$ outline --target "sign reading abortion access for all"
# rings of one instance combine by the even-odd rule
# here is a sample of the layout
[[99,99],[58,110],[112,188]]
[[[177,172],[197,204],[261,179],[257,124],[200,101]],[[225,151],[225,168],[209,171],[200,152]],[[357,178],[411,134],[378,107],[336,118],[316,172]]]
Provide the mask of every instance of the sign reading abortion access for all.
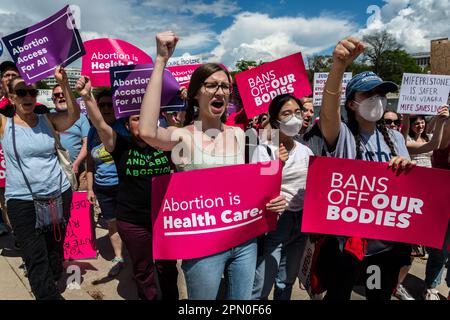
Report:
[[413,114],[436,115],[439,107],[447,103],[450,87],[450,76],[442,75],[434,75],[416,74],[404,73],[401,86],[400,94],[397,111],[398,113],[409,114]]
[[299,98],[308,96],[312,93],[307,74],[301,53],[297,53],[283,58],[237,74],[236,80],[247,116],[251,118],[267,111],[271,101],[278,95],[289,93]]
[[[325,72],[323,73],[315,73],[314,76],[314,82],[313,105],[316,106],[321,106],[322,104],[323,91],[324,91],[325,84],[327,80],[329,73]],[[344,75],[342,83],[341,100],[341,105],[345,105],[345,93],[347,85],[350,81],[352,77],[352,73],[350,72],[345,72]]]
[[[154,178],[152,187],[153,253],[155,259],[189,259],[202,257],[218,253],[241,244],[275,228],[277,220],[277,213],[267,212],[265,208],[269,201],[279,196],[281,185],[281,170],[274,170],[273,174],[260,174],[268,164],[259,163],[257,164],[237,165],[183,172],[160,176]],[[275,161],[269,165],[278,166],[279,162]],[[258,186],[258,192],[254,191],[254,186]]]
[[[146,64],[142,65],[135,65],[111,67],[110,70],[110,78],[113,91],[113,102],[116,119],[122,118],[133,115],[139,114],[142,102],[153,68],[153,64]],[[176,95],[180,87],[178,83],[169,70],[165,69],[164,71],[162,91],[161,101],[161,105],[164,106],[168,105]]]
[[364,238],[418,244],[441,249],[443,244],[450,214],[450,190],[447,185],[450,180],[450,171],[435,169],[416,167],[409,171],[398,175],[387,167],[387,163],[320,157],[312,157],[309,165],[302,224],[302,232],[352,236]]
[[150,56],[136,46],[122,40],[116,39],[103,38],[101,39],[95,39],[84,42],[84,45],[86,52],[82,59],[82,74],[90,77],[93,86],[110,86],[110,81],[109,68],[111,67],[129,65],[150,64],[153,62]]
[[95,245],[95,237],[92,228],[90,210],[90,205],[87,199],[87,192],[74,192],[72,197],[71,214],[67,227],[64,245],[64,260],[72,260],[93,259],[97,258],[97,253]]
[[189,65],[171,66],[166,68],[172,73],[172,74],[175,78],[179,84],[181,86],[186,88],[186,90],[189,86],[190,81],[192,74],[197,68],[201,66],[201,64],[194,64],[193,65]]
[[55,68],[59,65],[66,66],[85,54],[83,44],[70,6],[67,6],[52,16],[39,23],[4,37],[2,39],[11,56],[16,64],[22,77],[27,84],[31,84],[53,75]]

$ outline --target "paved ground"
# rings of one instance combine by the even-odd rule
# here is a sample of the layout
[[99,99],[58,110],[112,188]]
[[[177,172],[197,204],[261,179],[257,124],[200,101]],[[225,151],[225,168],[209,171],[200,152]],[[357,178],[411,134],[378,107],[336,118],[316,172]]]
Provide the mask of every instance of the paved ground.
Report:
[[[97,260],[72,261],[64,263],[66,268],[72,265],[80,267],[82,277],[81,288],[66,288],[67,279],[71,274],[67,274],[60,282],[60,288],[66,300],[130,300],[137,299],[136,289],[132,276],[130,263],[126,263],[125,269],[115,278],[109,278],[107,275],[113,255],[107,234],[107,230],[98,224],[96,229],[97,237],[97,247],[99,252]],[[34,299],[27,279],[20,268],[22,260],[20,253],[12,249],[13,243],[11,236],[1,236],[0,241],[0,300],[29,300]],[[405,286],[416,299],[421,299],[426,261],[416,258],[411,271],[405,282]],[[310,300],[305,291],[300,289],[297,282],[294,287],[292,299],[299,300]],[[182,271],[180,269],[179,276],[180,299],[186,299],[187,295]],[[364,298],[361,288],[355,287],[352,299],[360,300]],[[447,298],[448,290],[444,282],[438,287],[442,299]]]

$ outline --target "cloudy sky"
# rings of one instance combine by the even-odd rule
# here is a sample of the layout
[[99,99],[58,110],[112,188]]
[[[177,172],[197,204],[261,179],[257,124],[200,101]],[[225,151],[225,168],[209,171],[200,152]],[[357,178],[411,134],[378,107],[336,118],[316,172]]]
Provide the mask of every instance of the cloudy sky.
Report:
[[[343,1],[329,0],[249,0],[243,1],[221,0],[73,0],[69,3],[80,7],[82,36],[84,40],[105,37],[118,38],[129,42],[139,47],[154,57],[155,53],[155,33],[169,29],[174,30],[181,38],[174,56],[186,54],[202,54],[205,61],[219,61],[232,68],[238,59],[270,61],[300,51],[305,55],[330,53],[334,45],[341,39],[349,35],[361,36],[369,32],[385,28],[395,36],[408,52],[429,51],[430,39],[450,37],[450,0],[347,0]],[[0,37],[30,26],[46,18],[65,6],[67,2],[59,0],[1,0],[0,5]],[[0,60],[9,59],[9,53],[3,52]]]

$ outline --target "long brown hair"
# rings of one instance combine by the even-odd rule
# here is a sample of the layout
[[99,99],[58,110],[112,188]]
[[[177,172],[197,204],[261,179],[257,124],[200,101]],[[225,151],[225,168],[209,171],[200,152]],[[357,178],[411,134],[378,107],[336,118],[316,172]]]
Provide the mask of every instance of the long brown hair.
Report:
[[419,118],[419,120],[423,120],[425,123],[425,127],[423,131],[420,135],[421,138],[428,142],[429,140],[429,138],[427,134],[426,133],[427,126],[427,122],[424,116],[420,115],[415,115],[417,116],[411,116],[409,120],[410,121],[410,125],[408,135],[413,139],[415,139],[415,136],[416,134],[413,129],[414,124]]
[[[192,74],[188,90],[187,99],[187,105],[185,118],[183,126],[191,125],[198,116],[198,112],[194,109],[199,108],[197,99],[195,97],[203,85],[204,81],[210,76],[215,73],[219,71],[225,72],[230,83],[232,82],[231,77],[229,73],[222,65],[215,63],[208,63],[204,64],[195,70]],[[226,110],[221,117],[221,121],[224,123],[226,120]]]

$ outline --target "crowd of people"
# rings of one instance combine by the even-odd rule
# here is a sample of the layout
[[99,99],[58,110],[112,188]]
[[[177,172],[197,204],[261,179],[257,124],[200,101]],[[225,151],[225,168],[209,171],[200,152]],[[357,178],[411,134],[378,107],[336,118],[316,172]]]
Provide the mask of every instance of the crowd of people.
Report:
[[[282,176],[280,194],[266,204],[267,212],[278,216],[276,229],[217,254],[181,261],[188,298],[194,300],[267,300],[272,289],[275,300],[290,300],[307,240],[322,244],[315,271],[324,288],[323,300],[349,301],[354,286],[367,277],[367,266],[378,265],[381,271],[381,288],[365,287],[365,295],[368,300],[389,301],[393,295],[402,300],[414,300],[403,284],[410,269],[416,250],[428,255],[423,296],[425,300],[439,300],[438,287],[449,255],[448,251],[402,243],[329,235],[306,234],[301,232],[305,191],[310,155],[381,162],[400,173],[417,166],[450,170],[450,126],[448,105],[443,105],[434,117],[400,114],[387,109],[387,93],[398,91],[397,84],[383,80],[372,72],[363,72],[354,76],[346,87],[344,109],[341,110],[341,85],[345,70],[366,49],[361,41],[350,37],[339,42],[333,53],[333,63],[325,86],[319,118],[315,113],[312,98],[283,93],[271,101],[268,112],[251,119],[247,117],[238,89],[227,69],[216,63],[204,63],[192,75],[188,89],[179,91],[186,104],[186,110],[176,113],[161,112],[161,96],[165,66],[177,46],[178,36],[169,31],[156,35],[156,56],[153,69],[139,114],[116,120],[111,89],[94,90],[88,77],[82,76],[71,89],[63,67],[55,69],[56,86],[52,90],[54,111],[36,102],[38,91],[35,85],[26,85],[13,62],[4,62],[1,66],[0,137],[6,163],[6,187],[0,189],[0,204],[3,217],[0,221],[0,234],[13,233],[17,249],[21,252],[33,294],[38,299],[63,299],[56,285],[63,272],[63,244],[73,191],[87,191],[87,199],[107,223],[110,242],[115,256],[108,275],[114,277],[120,273],[125,263],[131,263],[139,299],[145,300],[179,300],[177,260],[154,260],[152,246],[151,195],[153,177],[165,174],[233,165],[281,160]],[[77,183],[72,185],[59,163],[55,148],[59,140],[70,156]],[[81,113],[72,89],[83,99],[87,109],[87,117]],[[249,132],[258,137],[258,144],[249,144]],[[230,114],[227,110],[230,104],[236,109]],[[447,272],[447,284],[450,288],[450,276]],[[145,164],[132,159],[145,159]]]

